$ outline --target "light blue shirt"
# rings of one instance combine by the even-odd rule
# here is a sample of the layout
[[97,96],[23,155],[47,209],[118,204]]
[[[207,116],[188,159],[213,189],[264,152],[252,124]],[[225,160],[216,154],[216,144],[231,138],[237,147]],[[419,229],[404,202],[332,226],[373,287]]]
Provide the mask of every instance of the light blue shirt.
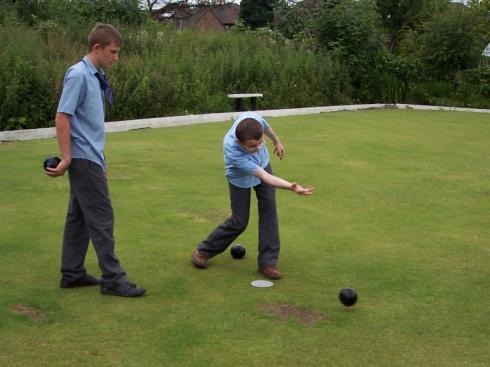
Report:
[[235,133],[237,125],[243,120],[249,118],[253,118],[263,125],[264,131],[270,128],[270,124],[258,114],[254,112],[246,112],[239,115],[230,129],[225,136],[223,141],[224,151],[225,173],[228,178],[230,183],[241,188],[249,188],[260,184],[260,179],[252,174],[256,172],[258,167],[265,168],[269,163],[269,154],[265,142],[261,147],[257,153],[251,153],[245,150],[237,141]]
[[105,141],[105,116],[103,95],[98,78],[95,75],[98,71],[90,61],[86,55],[82,61],[70,67],[65,74],[63,89],[57,110],[57,112],[69,114],[71,117],[70,125],[71,129],[71,140],[72,158],[80,158],[89,160],[98,164],[106,171],[104,151]]

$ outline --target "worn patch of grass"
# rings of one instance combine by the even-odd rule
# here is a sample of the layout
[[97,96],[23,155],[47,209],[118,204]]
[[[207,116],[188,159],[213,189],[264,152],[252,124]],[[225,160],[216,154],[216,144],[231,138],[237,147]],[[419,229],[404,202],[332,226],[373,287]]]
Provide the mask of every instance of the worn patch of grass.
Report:
[[[229,124],[223,123],[109,134],[107,148],[111,194],[116,216],[116,251],[131,279],[148,288],[148,296],[137,300],[102,296],[96,288],[58,289],[60,245],[68,194],[67,178],[45,178],[41,167],[44,156],[58,151],[55,140],[0,144],[0,255],[2,262],[0,297],[0,365],[74,366],[258,366],[267,363],[284,366],[429,366],[487,366],[489,355],[490,290],[488,285],[490,256],[490,125],[486,114],[408,111],[364,111],[269,119],[286,146],[286,158],[282,161],[272,158],[273,169],[279,176],[316,186],[314,197],[299,197],[287,192],[277,192],[282,246],[280,265],[284,278],[265,290],[250,287],[250,281],[260,278],[256,271],[257,214],[254,203],[249,228],[238,240],[247,247],[247,257],[236,262],[226,253],[212,260],[211,268],[201,271],[190,266],[190,252],[228,213],[228,193],[223,171],[221,143]],[[283,305],[319,316],[313,325],[306,325],[297,317],[282,318],[266,310],[282,310]],[[340,287],[356,287],[360,299],[352,309],[341,306],[337,298]],[[11,311],[14,305],[22,305],[46,314],[46,320],[37,321]],[[98,274],[95,253],[90,248],[86,264],[90,273]]]

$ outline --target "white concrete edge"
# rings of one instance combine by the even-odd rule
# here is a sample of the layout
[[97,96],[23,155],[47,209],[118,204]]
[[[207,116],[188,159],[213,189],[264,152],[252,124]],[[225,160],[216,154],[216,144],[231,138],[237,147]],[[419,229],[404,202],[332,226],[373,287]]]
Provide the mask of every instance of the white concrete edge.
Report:
[[[149,128],[157,128],[226,121],[234,119],[242,112],[228,112],[224,113],[218,113],[194,115],[177,116],[132,120],[106,122],[106,133],[127,131],[131,130]],[[345,111],[351,111],[371,109],[382,109],[386,108],[401,109],[432,110],[440,110],[466,112],[486,113],[490,113],[490,110],[453,107],[401,104],[363,104],[359,105],[345,105],[333,106],[313,107],[290,109],[266,110],[256,111],[264,117],[272,117],[289,116],[322,113]],[[0,131],[0,142],[31,140],[52,138],[56,136],[55,127],[47,128],[6,131]]]
[[464,112],[485,113],[490,113],[490,109],[476,109],[470,108],[454,107],[436,106],[424,105],[402,104],[396,104],[396,108],[399,109],[405,109],[428,110],[438,110],[451,111]]

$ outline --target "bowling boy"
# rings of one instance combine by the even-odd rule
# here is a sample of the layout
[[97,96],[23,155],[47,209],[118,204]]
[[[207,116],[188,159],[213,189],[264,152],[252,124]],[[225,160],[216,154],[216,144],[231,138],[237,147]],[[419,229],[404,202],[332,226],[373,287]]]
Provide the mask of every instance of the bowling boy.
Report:
[[271,167],[269,153],[264,141],[264,135],[270,139],[274,146],[274,153],[282,160],[284,156],[284,147],[266,120],[254,112],[247,112],[240,115],[226,134],[223,141],[225,172],[228,182],[232,215],[221,224],[204,240],[198,244],[191,257],[192,264],[200,268],[208,268],[208,260],[226,250],[231,243],[246,229],[249,219],[251,189],[255,191],[258,202],[259,228],[258,257],[258,272],[270,279],[280,279],[282,276],[277,266],[280,249],[280,244],[275,192],[276,188],[289,190],[300,195],[312,195],[314,190],[311,186],[305,187],[295,182],[290,182],[274,175]]

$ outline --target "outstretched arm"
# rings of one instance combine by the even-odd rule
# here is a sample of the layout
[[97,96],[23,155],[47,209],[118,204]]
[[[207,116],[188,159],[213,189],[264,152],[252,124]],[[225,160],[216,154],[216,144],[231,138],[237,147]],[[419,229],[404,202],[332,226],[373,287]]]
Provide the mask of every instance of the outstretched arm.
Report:
[[274,145],[274,153],[282,160],[284,156],[285,152],[284,151],[284,147],[278,137],[273,130],[269,126],[269,128],[264,130],[264,134],[269,137]]
[[314,188],[311,186],[304,187],[294,182],[292,183],[285,180],[279,177],[270,174],[262,168],[258,167],[254,174],[255,176],[259,178],[266,183],[277,188],[281,189],[290,190],[300,195],[309,195],[313,194]]

